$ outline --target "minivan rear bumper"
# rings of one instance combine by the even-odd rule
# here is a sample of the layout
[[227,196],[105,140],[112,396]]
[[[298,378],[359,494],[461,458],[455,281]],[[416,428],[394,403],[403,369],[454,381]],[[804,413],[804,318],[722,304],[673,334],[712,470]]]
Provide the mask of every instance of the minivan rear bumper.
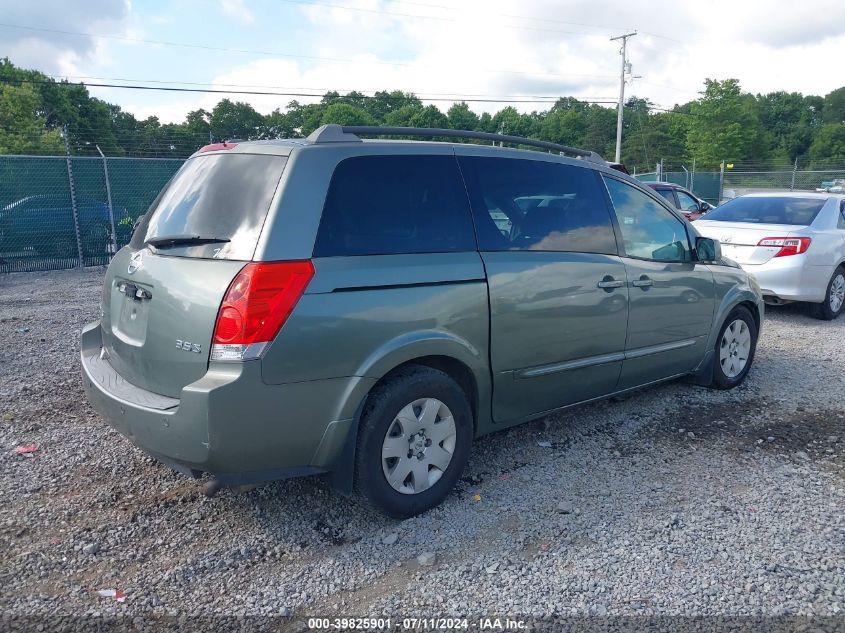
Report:
[[201,379],[184,387],[178,399],[168,399],[136,387],[128,387],[115,371],[110,376],[99,359],[102,342],[100,322],[94,322],[83,328],[80,351],[85,393],[96,411],[114,428],[152,456],[180,471],[196,475],[202,472],[212,473],[224,484],[257,482],[331,470],[343,447],[354,417],[355,409],[375,381],[367,378],[351,377],[272,385],[262,383],[260,361],[237,363],[213,363]]

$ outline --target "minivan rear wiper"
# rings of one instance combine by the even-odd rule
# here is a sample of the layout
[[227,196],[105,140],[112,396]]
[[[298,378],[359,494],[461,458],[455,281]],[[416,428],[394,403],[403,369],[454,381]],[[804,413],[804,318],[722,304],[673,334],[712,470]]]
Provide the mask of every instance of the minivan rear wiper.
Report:
[[196,235],[178,234],[180,235],[168,235],[156,237],[147,240],[147,244],[151,245],[157,248],[190,245],[199,245],[215,243],[226,243],[231,241],[227,238],[207,237],[203,237]]

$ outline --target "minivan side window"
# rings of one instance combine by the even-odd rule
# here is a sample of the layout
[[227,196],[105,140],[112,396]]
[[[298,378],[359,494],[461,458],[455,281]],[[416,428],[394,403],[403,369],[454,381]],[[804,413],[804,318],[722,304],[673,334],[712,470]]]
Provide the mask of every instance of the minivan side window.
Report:
[[631,185],[612,178],[604,177],[613,204],[624,243],[624,251],[627,256],[643,259],[671,262],[692,261],[691,252],[685,226],[682,221],[645,193]]
[[465,190],[454,156],[381,155],[347,158],[337,165],[330,184],[314,248],[314,257],[427,253],[476,250],[476,243]]
[[467,186],[481,250],[492,251],[522,250],[582,252],[616,254],[617,248],[611,217],[600,184],[593,170],[558,163],[534,160],[484,157],[459,157],[459,163]]

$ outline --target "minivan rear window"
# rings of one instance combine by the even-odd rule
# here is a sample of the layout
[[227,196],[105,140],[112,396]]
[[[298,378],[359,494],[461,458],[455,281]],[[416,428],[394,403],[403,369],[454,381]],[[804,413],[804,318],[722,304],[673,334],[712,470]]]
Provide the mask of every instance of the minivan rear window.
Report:
[[177,173],[152,205],[133,236],[133,246],[151,244],[156,251],[173,256],[243,260],[252,259],[264,222],[287,160],[285,156],[251,154],[213,154],[189,159]]
[[313,252],[314,257],[431,253],[475,250],[476,245],[470,210],[454,156],[396,155],[349,157],[338,164],[331,180]]
[[727,202],[708,213],[704,219],[717,221],[747,223],[794,225],[806,226],[812,223],[825,203],[827,199],[792,197],[788,196],[776,197],[749,197],[736,198]]

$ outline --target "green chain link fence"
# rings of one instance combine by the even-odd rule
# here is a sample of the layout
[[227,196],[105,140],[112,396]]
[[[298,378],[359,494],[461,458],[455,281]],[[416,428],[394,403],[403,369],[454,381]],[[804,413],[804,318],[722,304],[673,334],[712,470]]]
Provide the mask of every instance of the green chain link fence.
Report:
[[[0,156],[0,272],[11,272],[59,269],[106,264],[114,251],[128,242],[135,219],[145,212],[158,193],[184,161],[179,159],[114,158],[35,156]],[[117,247],[112,244],[112,226]]]

